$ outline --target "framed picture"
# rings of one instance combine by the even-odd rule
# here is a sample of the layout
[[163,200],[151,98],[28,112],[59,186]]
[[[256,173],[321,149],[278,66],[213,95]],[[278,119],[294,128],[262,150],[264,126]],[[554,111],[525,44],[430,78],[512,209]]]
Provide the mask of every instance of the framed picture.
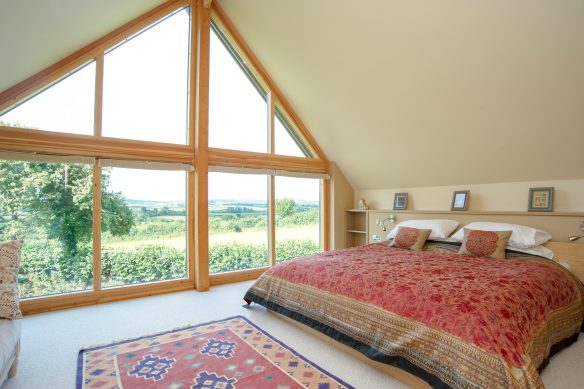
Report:
[[553,209],[553,199],[554,187],[544,187],[542,188],[530,188],[529,190],[528,211],[539,212],[551,212]]
[[408,193],[395,193],[394,198],[393,210],[403,210],[407,209],[407,207]]
[[452,211],[466,211],[468,207],[468,202],[470,191],[466,190],[468,191],[454,191],[453,196],[451,208]]

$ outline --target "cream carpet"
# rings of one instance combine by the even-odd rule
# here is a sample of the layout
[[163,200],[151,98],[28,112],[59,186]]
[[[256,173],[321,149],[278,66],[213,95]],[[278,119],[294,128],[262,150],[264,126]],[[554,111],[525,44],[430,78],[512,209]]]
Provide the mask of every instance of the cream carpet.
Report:
[[[242,309],[242,297],[250,282],[214,287],[208,293],[183,292],[35,315],[25,317],[23,324],[22,351],[19,369],[16,377],[7,381],[1,389],[38,389],[43,388],[60,389],[75,388],[76,362],[79,349],[85,346],[106,343],[119,339],[129,338],[182,326],[238,315],[246,316],[256,324],[315,363],[358,388],[408,388],[406,386],[371,367],[354,359],[278,318],[258,306],[253,309]],[[584,387],[584,333],[579,341],[555,356],[543,373],[543,381],[548,389],[570,389]]]

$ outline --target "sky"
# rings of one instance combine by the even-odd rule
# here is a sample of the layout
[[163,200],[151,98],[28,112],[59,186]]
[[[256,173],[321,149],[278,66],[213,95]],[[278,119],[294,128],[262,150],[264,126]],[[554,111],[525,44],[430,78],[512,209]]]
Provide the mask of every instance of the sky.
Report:
[[[182,144],[187,142],[188,114],[188,79],[189,13],[181,11],[108,52],[104,55],[104,74],[102,135],[110,137]],[[262,152],[267,152],[267,104],[244,74],[213,31],[211,38],[210,98],[209,107],[209,146],[214,147]],[[94,132],[95,63],[91,62],[70,76],[0,117],[0,121],[43,130],[90,135]],[[182,172],[113,168],[111,172],[110,190],[122,192],[128,199],[164,201],[185,201],[186,174]],[[267,180],[264,176],[211,173],[209,181],[209,199],[261,200],[267,197]],[[278,176],[276,193],[283,197],[290,197],[306,201],[318,201],[320,181],[312,179],[291,179]],[[304,156],[280,121],[275,120],[275,150],[277,154]]]

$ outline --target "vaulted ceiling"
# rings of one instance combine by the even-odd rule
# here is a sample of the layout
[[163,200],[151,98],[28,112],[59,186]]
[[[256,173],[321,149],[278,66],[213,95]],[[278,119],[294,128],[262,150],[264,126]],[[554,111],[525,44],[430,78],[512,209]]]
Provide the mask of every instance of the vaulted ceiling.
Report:
[[[496,0],[486,1],[450,0],[379,1],[319,0],[217,0],[283,92],[330,159],[336,161],[356,189],[387,188],[535,180],[584,178],[582,160],[584,140],[584,3],[580,0]],[[7,88],[162,2],[155,0],[82,0],[38,0],[34,2],[2,0],[0,4],[0,91]]]

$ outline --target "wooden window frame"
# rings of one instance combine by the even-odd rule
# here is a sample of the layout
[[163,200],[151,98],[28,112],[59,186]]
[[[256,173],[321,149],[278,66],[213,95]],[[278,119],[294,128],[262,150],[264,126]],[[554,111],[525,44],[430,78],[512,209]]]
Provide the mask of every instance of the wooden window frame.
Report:
[[[85,63],[96,60],[96,71],[94,135],[82,135],[0,126],[0,150],[92,157],[100,159],[125,159],[141,161],[171,162],[192,164],[197,170],[187,173],[187,244],[188,278],[101,289],[100,252],[101,248],[100,213],[101,208],[100,193],[101,170],[95,166],[94,171],[94,290],[24,299],[21,303],[22,311],[27,314],[185,290],[207,291],[209,286],[255,279],[270,267],[209,275],[208,240],[208,165],[279,169],[300,172],[329,174],[329,162],[324,153],[264,68],[217,3],[206,0],[169,0],[36,74],[0,93],[0,112],[35,92],[49,85]],[[184,145],[102,137],[103,77],[104,52],[172,12],[188,6],[191,11],[191,29],[189,63],[189,110],[188,144]],[[221,26],[267,92],[269,108],[269,143],[268,154],[208,147],[209,61],[211,17]],[[297,136],[312,152],[311,158],[274,155],[274,115],[276,107],[298,131]],[[321,195],[321,248],[328,251],[330,242],[330,182],[323,179]],[[274,177],[269,179],[269,235],[269,266],[275,265],[275,252]]]

